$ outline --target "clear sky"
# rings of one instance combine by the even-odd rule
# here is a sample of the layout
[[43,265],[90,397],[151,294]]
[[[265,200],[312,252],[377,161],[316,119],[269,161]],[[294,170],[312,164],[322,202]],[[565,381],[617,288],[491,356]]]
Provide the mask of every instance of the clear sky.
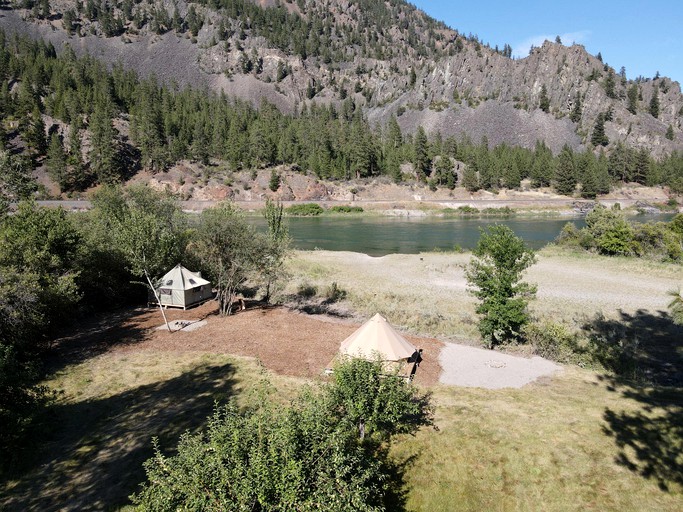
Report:
[[600,52],[604,60],[617,71],[624,65],[629,80],[638,76],[653,77],[657,71],[683,84],[683,0],[636,1],[632,0],[576,0],[570,1],[554,0],[517,2],[497,0],[472,1],[442,0],[411,0],[417,7],[465,35],[476,34],[482,42],[501,48],[507,43],[513,48],[513,56],[525,58],[531,45],[540,46],[545,39],[553,41],[558,34],[566,46],[574,42],[586,47],[587,51],[594,55]]

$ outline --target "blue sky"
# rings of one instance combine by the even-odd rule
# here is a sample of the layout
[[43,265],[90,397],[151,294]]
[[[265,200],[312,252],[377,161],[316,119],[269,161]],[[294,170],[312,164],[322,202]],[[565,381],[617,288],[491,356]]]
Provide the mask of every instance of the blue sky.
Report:
[[466,34],[477,34],[482,41],[501,48],[506,43],[512,45],[514,56],[525,57],[531,44],[539,46],[546,38],[553,41],[558,34],[566,46],[574,42],[584,45],[591,54],[601,53],[604,60],[618,71],[624,65],[629,80],[638,76],[653,77],[657,71],[683,84],[683,0],[662,0],[655,2],[624,0],[523,1],[519,2],[492,0],[462,2],[442,0],[412,0],[411,2],[431,16]]

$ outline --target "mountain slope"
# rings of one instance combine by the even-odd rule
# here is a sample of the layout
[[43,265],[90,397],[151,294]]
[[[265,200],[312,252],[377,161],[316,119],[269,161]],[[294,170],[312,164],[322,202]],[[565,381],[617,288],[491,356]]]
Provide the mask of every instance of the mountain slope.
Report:
[[[476,36],[465,37],[402,1],[352,0],[245,1],[215,0],[199,2],[111,1],[100,4],[90,0],[78,11],[73,1],[54,1],[48,18],[36,10],[1,11],[0,29],[49,39],[58,49],[69,43],[77,53],[89,53],[111,64],[118,62],[141,73],[154,74],[165,82],[204,87],[258,103],[264,98],[286,113],[298,110],[303,103],[341,104],[346,97],[353,97],[373,123],[383,124],[395,114],[403,131],[413,132],[420,124],[430,131],[440,131],[444,136],[467,134],[475,142],[485,135],[490,142],[532,147],[541,138],[557,153],[565,142],[575,149],[590,144],[598,117],[607,118],[604,130],[608,149],[620,141],[631,147],[648,149],[657,157],[683,148],[681,129],[683,101],[679,84],[667,78],[627,80],[579,45],[568,46],[547,42],[524,59],[509,59],[509,47],[499,52],[481,43]],[[658,94],[659,112],[656,118],[649,113],[652,95]],[[629,112],[629,91],[635,87],[637,97]],[[545,109],[540,108],[544,90],[548,103]],[[578,96],[582,108],[574,112]]]

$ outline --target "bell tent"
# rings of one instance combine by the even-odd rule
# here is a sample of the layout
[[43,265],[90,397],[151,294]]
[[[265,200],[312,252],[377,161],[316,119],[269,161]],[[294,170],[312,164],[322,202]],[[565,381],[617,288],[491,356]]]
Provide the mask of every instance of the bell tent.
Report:
[[416,352],[416,348],[392,327],[380,314],[376,314],[343,342],[340,347],[340,354],[352,357],[371,359],[378,357],[384,361],[404,361],[410,359]]
[[[176,307],[186,309],[189,307],[200,304],[213,298],[213,293],[211,283],[203,278],[197,273],[192,272],[179,264],[163,276],[157,285],[156,291],[159,298],[160,305],[168,307]],[[154,296],[150,294],[151,303],[156,303]]]

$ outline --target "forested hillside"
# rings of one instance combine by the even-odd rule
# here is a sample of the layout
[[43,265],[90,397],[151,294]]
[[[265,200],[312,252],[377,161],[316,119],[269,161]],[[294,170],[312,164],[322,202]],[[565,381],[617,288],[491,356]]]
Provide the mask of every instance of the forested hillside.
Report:
[[566,144],[556,157],[542,141],[538,141],[533,150],[506,145],[490,146],[487,140],[472,141],[467,135],[443,137],[439,132],[428,134],[419,126],[414,135],[403,133],[395,117],[390,118],[386,127],[373,128],[355,99],[347,97],[341,105],[303,105],[295,114],[285,114],[265,101],[257,108],[244,101],[198,89],[165,87],[152,78],[141,78],[117,65],[111,72],[94,57],[79,57],[67,49],[58,55],[52,44],[0,35],[2,140],[5,148],[2,157],[4,188],[10,199],[26,198],[36,191],[30,174],[35,167],[45,168],[62,192],[82,191],[95,184],[121,182],[143,169],[160,171],[182,160],[193,160],[204,166],[205,173],[223,180],[229,188],[231,171],[287,164],[303,172],[312,171],[319,179],[345,179],[389,174],[394,180],[415,179],[428,183],[432,188],[463,186],[470,190],[519,187],[521,180],[530,178],[533,187],[554,186],[559,193],[571,195],[579,182],[583,198],[607,192],[616,182],[634,182],[650,185],[666,184],[677,191],[683,189],[683,159],[676,153],[655,161],[646,149],[635,150],[619,142],[611,151],[589,149],[577,153]]
[[547,42],[522,59],[512,59],[510,45],[491,48],[467,27],[468,35],[448,27],[400,0],[272,0],[256,2],[245,0],[203,0],[199,2],[140,0],[93,0],[78,2],[51,0],[15,0],[4,4],[13,9],[2,12],[0,26],[7,31],[46,38],[60,53],[67,42],[79,55],[88,52],[111,65],[118,62],[147,76],[154,74],[167,84],[198,85],[248,101],[257,107],[264,98],[284,112],[294,113],[304,104],[340,104],[350,96],[372,122],[384,125],[395,115],[403,131],[413,134],[420,124],[445,136],[466,133],[477,143],[485,135],[493,145],[504,143],[532,148],[540,138],[557,154],[565,143],[575,150],[592,146],[614,148],[619,142],[636,149],[645,148],[660,157],[682,147],[681,126],[683,103],[679,84],[663,76],[631,78],[620,63],[609,64],[569,41]]

